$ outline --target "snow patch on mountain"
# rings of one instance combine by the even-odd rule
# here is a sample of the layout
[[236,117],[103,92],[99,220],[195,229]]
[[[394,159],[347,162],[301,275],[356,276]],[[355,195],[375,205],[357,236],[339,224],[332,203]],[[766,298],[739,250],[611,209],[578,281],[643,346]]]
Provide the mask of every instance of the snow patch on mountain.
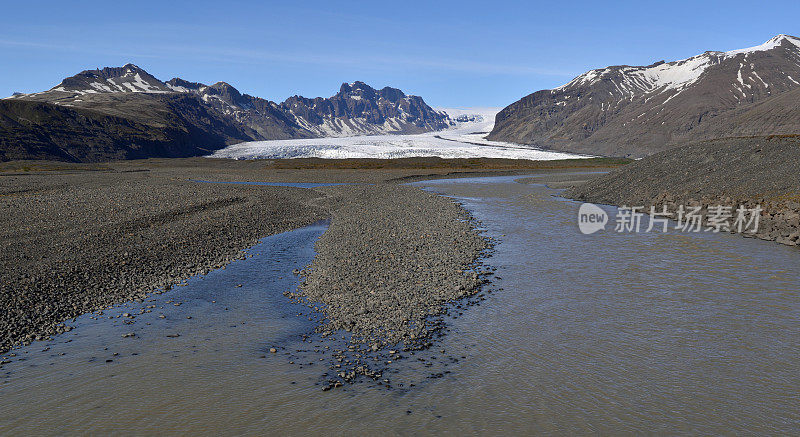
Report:
[[579,76],[566,84],[554,89],[558,90],[578,86],[591,86],[604,79],[614,80],[616,75],[621,76],[620,80],[614,81],[617,91],[621,94],[629,96],[656,91],[679,90],[695,82],[709,66],[714,64],[714,58],[708,54],[703,54],[688,59],[667,63],[658,63],[651,66],[640,67],[624,66],[607,67],[590,71]]
[[780,46],[785,42],[795,45],[798,48],[800,48],[800,38],[795,37],[783,34],[779,34],[766,42],[760,45],[748,48],[735,50],[724,52],[724,57],[734,57],[740,54],[749,54],[762,51],[768,51]]
[[[643,156],[689,142],[733,134],[746,135],[775,132],[794,134],[796,125],[794,98],[779,99],[780,94],[797,91],[800,75],[800,39],[786,35],[779,35],[758,46],[732,51],[709,51],[683,60],[666,63],[662,61],[646,66],[617,65],[588,71],[558,88],[533,92],[505,108],[498,116],[498,121],[488,138],[493,140],[526,143],[554,149],[619,156]],[[766,122],[743,128],[745,114]]]
[[[759,52],[772,50],[785,44],[791,44],[790,48],[796,50],[800,49],[800,39],[795,37],[781,34],[758,46],[725,52],[719,52],[711,51],[682,60],[667,63],[659,62],[649,66],[613,66],[588,71],[569,82],[552,90],[552,94],[568,88],[581,87],[589,87],[603,80],[611,81],[620,95],[630,97],[655,92],[660,93],[673,90],[681,91],[696,82],[709,67],[716,65],[727,58]],[[739,81],[744,86],[750,86],[745,84],[742,78],[740,68]]]

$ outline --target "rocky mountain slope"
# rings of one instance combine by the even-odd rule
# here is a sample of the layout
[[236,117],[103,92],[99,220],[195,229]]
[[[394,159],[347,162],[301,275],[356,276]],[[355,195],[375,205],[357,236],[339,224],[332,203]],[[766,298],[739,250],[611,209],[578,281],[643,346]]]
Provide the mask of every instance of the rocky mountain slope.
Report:
[[310,99],[294,96],[280,104],[239,92],[236,88],[224,82],[206,85],[177,78],[162,82],[137,66],[128,64],[122,67],[87,70],[66,79],[48,91],[31,94],[16,94],[0,102],[0,159],[56,159],[74,161],[96,161],[150,157],[171,157],[207,154],[231,144],[245,141],[391,133],[414,133],[444,129],[452,123],[446,114],[432,109],[418,96],[407,96],[400,90],[387,87],[378,91],[361,82],[343,85],[334,97]]
[[107,100],[90,102],[103,109],[73,107],[40,101],[0,99],[0,161],[23,159],[44,159],[77,162],[97,162],[115,159],[132,159],[154,157],[184,157],[210,154],[223,145],[248,140],[251,134],[239,125],[223,117],[189,96],[170,94],[153,95],[147,94],[118,99],[111,95]]
[[626,156],[644,156],[688,142],[723,137],[780,134],[800,134],[798,101],[800,86],[800,39],[786,35],[778,35],[760,46],[727,52],[710,51],[684,60],[667,63],[661,61],[648,66],[614,66],[589,71],[558,88],[535,92],[508,106],[497,115],[495,126],[488,138],[492,140],[529,144],[558,150],[601,155]]
[[775,135],[762,137],[743,137],[701,141],[658,153],[633,162],[567,191],[564,196],[579,200],[597,203],[645,207],[645,213],[652,205],[660,212],[664,206],[677,217],[676,211],[681,205],[702,206],[702,215],[707,218],[709,207],[717,205],[728,206],[735,210],[741,205],[751,208],[758,206],[763,210],[760,217],[758,231],[754,236],[759,238],[793,246],[800,245],[800,169],[800,136]]
[[407,96],[399,89],[386,87],[377,91],[361,81],[348,84],[343,84],[336,95],[327,99],[319,97],[312,99],[296,96],[288,99],[279,106],[287,113],[291,115],[296,123],[319,136],[328,137],[350,136],[363,134],[402,133],[418,133],[441,130],[450,126],[451,122],[446,114],[432,109],[419,96]]

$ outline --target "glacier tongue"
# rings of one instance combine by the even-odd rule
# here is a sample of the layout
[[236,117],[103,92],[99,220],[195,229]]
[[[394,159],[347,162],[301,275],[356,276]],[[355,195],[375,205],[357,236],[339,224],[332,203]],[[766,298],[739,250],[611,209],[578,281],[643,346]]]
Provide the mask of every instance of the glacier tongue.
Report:
[[582,158],[587,156],[541,150],[533,147],[487,140],[483,138],[491,131],[498,108],[481,108],[477,109],[443,109],[454,121],[460,117],[470,121],[458,122],[454,128],[441,131],[409,135],[379,135],[247,142],[229,146],[214,153],[211,157],[218,158],[251,159],[318,158],[335,159],[360,158],[381,158],[385,159],[411,157],[472,158],[498,158],[544,160]]

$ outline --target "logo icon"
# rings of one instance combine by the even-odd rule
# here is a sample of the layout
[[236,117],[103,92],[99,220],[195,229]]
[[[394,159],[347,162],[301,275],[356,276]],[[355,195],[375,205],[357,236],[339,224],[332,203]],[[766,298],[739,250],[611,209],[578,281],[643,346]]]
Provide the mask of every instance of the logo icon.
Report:
[[591,203],[583,203],[580,207],[578,213],[578,224],[580,231],[584,234],[592,234],[602,229],[604,229],[609,219],[607,213],[602,209],[596,205]]

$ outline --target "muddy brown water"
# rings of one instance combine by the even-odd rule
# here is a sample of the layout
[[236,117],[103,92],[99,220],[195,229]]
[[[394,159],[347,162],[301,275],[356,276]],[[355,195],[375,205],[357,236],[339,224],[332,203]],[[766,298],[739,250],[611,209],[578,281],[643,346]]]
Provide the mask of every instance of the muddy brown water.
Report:
[[[797,434],[800,428],[800,250],[725,234],[618,234],[611,231],[585,236],[576,229],[577,203],[553,197],[557,192],[540,185],[519,184],[517,176],[418,182],[414,184],[459,199],[498,241],[495,253],[487,262],[498,267],[488,299],[479,306],[457,311],[448,321],[451,331],[428,352],[399,361],[388,373],[394,379],[415,382],[415,387],[391,388],[367,382],[325,392],[317,384],[326,367],[324,342],[303,342],[301,335],[314,327],[301,306],[287,302],[282,292],[296,284],[292,272],[313,258],[313,243],[326,227],[319,225],[269,237],[250,250],[251,257],[151,299],[77,319],[74,331],[18,350],[0,370],[0,433],[5,434],[144,434],[185,432],[215,434],[416,434],[420,433],[535,434],[681,434],[720,433]],[[423,367],[417,359],[424,356],[428,363],[448,360],[446,366]]]

